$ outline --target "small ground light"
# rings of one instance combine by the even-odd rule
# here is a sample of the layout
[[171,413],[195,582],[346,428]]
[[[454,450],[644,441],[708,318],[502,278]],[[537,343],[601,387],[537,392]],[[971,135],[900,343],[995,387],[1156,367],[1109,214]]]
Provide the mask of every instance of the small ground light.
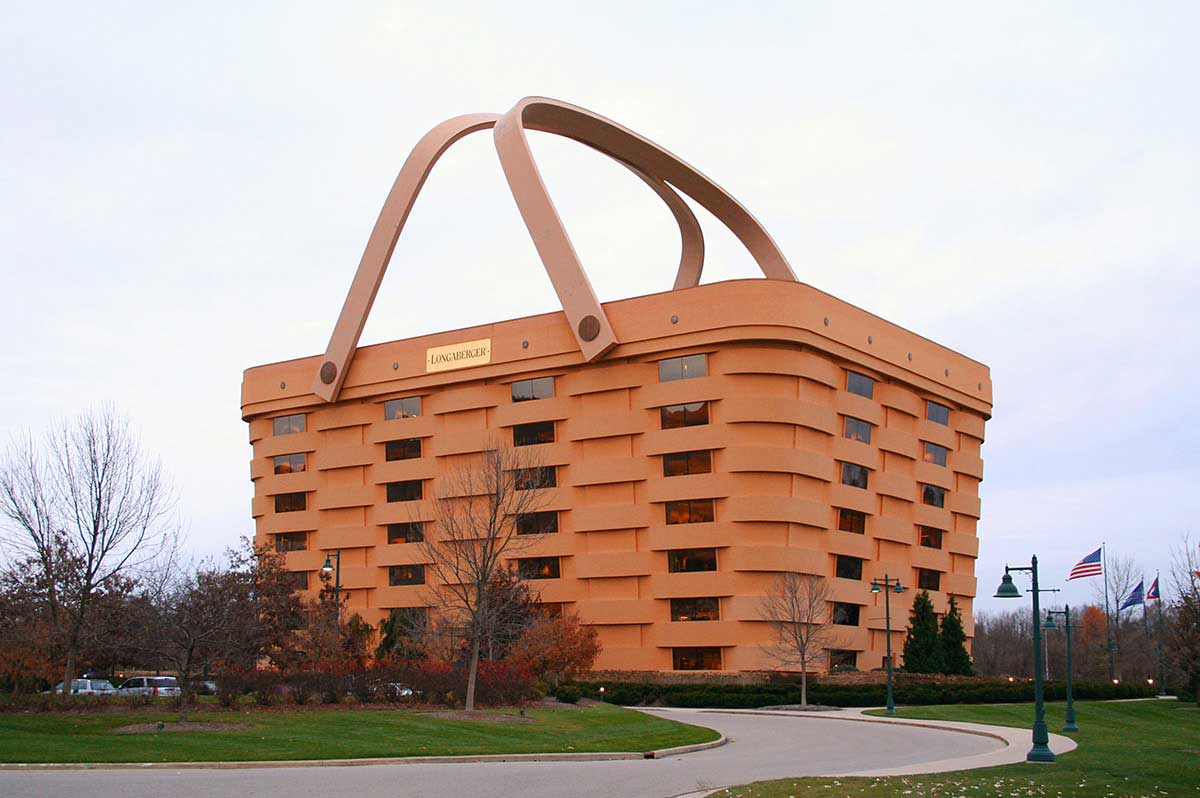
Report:
[[1156,681],[1152,678],[1149,678],[1148,677],[1147,682],[1149,685],[1153,685],[1155,682]]
[[599,689],[600,699],[602,702],[604,701],[605,687],[601,686]]
[[1015,678],[1011,676],[1009,678],[1008,676],[1008,681],[1011,683],[1015,682]]
[[1111,682],[1115,685],[1119,684],[1120,680],[1114,678]]

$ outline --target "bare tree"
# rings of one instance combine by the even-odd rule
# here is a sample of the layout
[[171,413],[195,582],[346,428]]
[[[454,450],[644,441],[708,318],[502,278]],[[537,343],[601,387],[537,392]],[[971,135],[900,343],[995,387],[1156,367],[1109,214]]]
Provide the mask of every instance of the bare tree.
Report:
[[1178,548],[1173,552],[1171,572],[1174,596],[1171,605],[1170,621],[1167,628],[1168,648],[1172,659],[1186,681],[1193,698],[1200,705],[1200,553],[1189,536],[1185,534]]
[[496,629],[506,623],[510,606],[494,599],[496,591],[488,590],[504,567],[504,561],[528,542],[529,538],[517,538],[517,517],[538,511],[545,501],[539,488],[550,486],[549,475],[529,449],[497,445],[465,461],[441,480],[440,490],[434,505],[435,535],[427,535],[422,548],[438,584],[429,592],[429,599],[462,633],[470,653],[465,708],[473,711],[481,645],[492,637]]
[[829,614],[831,595],[825,578],[810,574],[782,573],[762,602],[762,618],[770,622],[776,634],[776,641],[764,650],[770,657],[786,667],[799,666],[801,674],[801,703],[807,706],[807,667],[828,644],[832,636]]
[[1109,678],[1115,678],[1121,675],[1121,669],[1118,658],[1122,655],[1122,617],[1125,612],[1118,608],[1132,590],[1140,576],[1139,568],[1135,560],[1128,556],[1109,556],[1106,551],[1102,581],[1092,586],[1092,592],[1097,604],[1104,607],[1105,584],[1108,590],[1109,632],[1111,636],[1113,671]]
[[64,657],[63,677],[65,697],[76,673],[81,639],[93,616],[96,596],[109,583],[174,550],[177,533],[172,521],[174,498],[159,464],[144,453],[128,419],[108,405],[56,426],[40,443],[30,436],[13,441],[0,464],[0,512],[6,545],[20,557],[27,558],[40,572],[36,581],[43,586],[47,615]]

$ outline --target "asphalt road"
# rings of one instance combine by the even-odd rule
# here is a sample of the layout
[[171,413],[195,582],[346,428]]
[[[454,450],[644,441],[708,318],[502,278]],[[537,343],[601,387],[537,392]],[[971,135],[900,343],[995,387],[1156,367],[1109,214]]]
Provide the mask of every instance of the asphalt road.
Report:
[[132,770],[0,771],[0,796],[7,798],[206,798],[296,798],[342,796],[357,798],[510,798],[668,798],[754,780],[807,775],[823,775],[884,769],[990,753],[1005,746],[999,740],[943,730],[812,717],[686,712],[655,710],[655,714],[718,729],[732,742],[714,749],[657,760],[421,764],[194,770]]

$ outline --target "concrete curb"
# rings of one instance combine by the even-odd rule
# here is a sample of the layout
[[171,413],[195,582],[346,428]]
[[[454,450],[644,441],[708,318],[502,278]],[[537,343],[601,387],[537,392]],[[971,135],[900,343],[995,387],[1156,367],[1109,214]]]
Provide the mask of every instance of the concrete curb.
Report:
[[729,740],[723,734],[716,740],[708,742],[642,752],[562,753],[395,757],[317,760],[276,760],[220,762],[93,763],[0,763],[0,771],[64,771],[87,770],[194,770],[203,769],[224,770],[266,768],[341,767],[443,763],[452,764],[488,762],[566,762],[659,759],[715,748],[727,744]]

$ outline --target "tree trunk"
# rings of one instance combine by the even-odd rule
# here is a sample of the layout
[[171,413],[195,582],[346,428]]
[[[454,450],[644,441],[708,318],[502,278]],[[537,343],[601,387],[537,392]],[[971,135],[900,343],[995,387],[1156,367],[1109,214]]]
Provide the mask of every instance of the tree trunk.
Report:
[[472,650],[469,668],[465,704],[465,710],[469,712],[474,710],[475,700],[476,684],[480,651],[480,642],[477,636],[472,643]]
[[181,664],[176,676],[180,689],[180,703],[178,720],[182,723],[187,722],[189,710],[191,694],[191,686],[189,676],[192,671],[191,666],[192,665],[190,652]]
[[802,706],[808,706],[807,691],[807,671],[806,660],[802,657],[801,665],[802,669],[801,678],[801,702]]
[[63,689],[61,701],[66,702],[70,700],[72,684],[73,683],[76,665],[75,645],[69,644],[64,670],[63,685]]

